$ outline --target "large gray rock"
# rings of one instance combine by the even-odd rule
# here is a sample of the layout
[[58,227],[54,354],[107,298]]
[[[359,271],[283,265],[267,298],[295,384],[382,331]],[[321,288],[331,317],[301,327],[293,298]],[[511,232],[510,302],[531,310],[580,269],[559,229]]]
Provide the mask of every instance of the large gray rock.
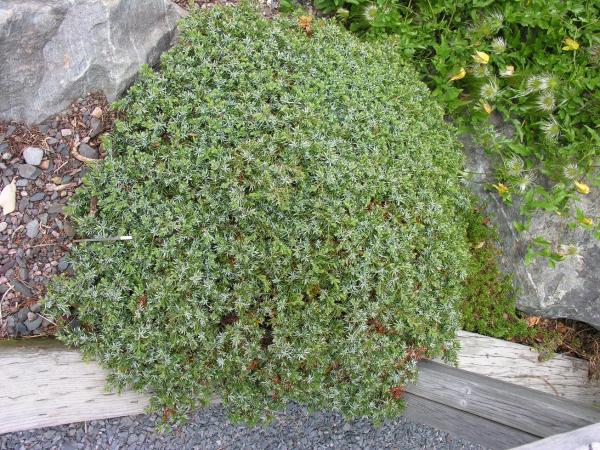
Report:
[[[503,254],[500,262],[503,270],[512,275],[516,286],[520,291],[517,307],[530,314],[552,318],[568,318],[585,322],[600,329],[600,242],[593,237],[590,232],[579,228],[573,230],[558,216],[540,212],[533,217],[528,231],[520,233],[515,230],[513,223],[524,219],[519,215],[518,200],[512,205],[504,204],[496,193],[487,191],[485,187],[488,180],[484,174],[493,173],[491,158],[468,136],[464,136],[463,141],[467,158],[467,170],[473,174],[469,184],[472,190],[487,203],[488,214],[492,217],[500,235]],[[574,245],[579,249],[578,256],[571,256],[558,263],[555,268],[548,267],[547,261],[542,258],[537,258],[529,265],[525,265],[524,258],[533,237],[542,236],[557,248],[561,245],[567,246]],[[597,217],[600,213],[600,194],[595,190],[587,196],[581,196],[582,200],[577,206],[583,209],[587,216]]]
[[176,30],[176,22],[185,13],[181,8],[167,0],[1,0],[0,5],[0,104],[0,119],[39,122],[64,110],[73,101],[91,91],[103,91],[111,101],[129,87],[142,64],[156,64],[160,54],[168,48]]

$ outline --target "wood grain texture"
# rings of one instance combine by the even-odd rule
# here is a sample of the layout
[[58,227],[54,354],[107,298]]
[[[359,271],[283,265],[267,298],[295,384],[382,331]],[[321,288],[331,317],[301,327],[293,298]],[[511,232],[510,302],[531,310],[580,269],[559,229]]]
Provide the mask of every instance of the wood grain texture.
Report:
[[148,403],[147,397],[138,393],[126,392],[121,395],[105,391],[105,385],[107,372],[92,362],[84,362],[78,352],[69,350],[62,346],[45,344],[42,348],[32,345],[22,348],[11,346],[0,346],[0,433],[25,430],[74,422],[123,416],[143,413]]
[[500,450],[536,441],[539,437],[512,427],[500,424],[491,420],[435,402],[431,400],[405,392],[404,398],[407,404],[406,409],[403,415],[414,422],[425,424],[472,442],[478,443],[486,448]]
[[[450,432],[456,435],[492,448],[504,449],[529,442],[537,438],[572,430],[600,420],[599,411],[548,394],[429,361],[421,361],[418,384],[408,387],[406,417]],[[77,351],[67,349],[56,341],[21,341],[17,343],[0,344],[0,433],[10,432],[81,421],[143,413],[148,403],[147,395],[129,392],[119,395],[105,391],[106,372],[93,362],[84,362]]]
[[460,330],[458,335],[461,346],[458,357],[458,367],[467,371],[538,390],[587,405],[600,407],[600,381],[588,381],[588,375],[589,363],[584,360],[562,355],[557,355],[553,358],[545,362],[538,362],[538,352],[527,346]]
[[512,449],[514,450],[583,450],[596,449],[600,448],[600,422],[566,433],[556,435],[521,446]]
[[417,384],[407,386],[407,391],[415,395],[515,428],[540,437],[545,437],[579,428],[600,421],[600,410],[556,397],[549,394],[462,370],[432,361],[420,361],[419,366],[419,379]]

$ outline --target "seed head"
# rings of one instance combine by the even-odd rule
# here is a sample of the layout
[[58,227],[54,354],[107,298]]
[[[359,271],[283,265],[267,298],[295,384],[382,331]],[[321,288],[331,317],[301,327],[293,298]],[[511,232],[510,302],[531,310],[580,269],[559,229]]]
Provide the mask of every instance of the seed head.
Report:
[[513,155],[505,164],[508,175],[515,177],[519,177],[522,173],[524,168],[524,163],[522,159],[517,155]]
[[542,92],[536,101],[537,106],[540,111],[551,113],[555,109],[556,105],[555,99],[554,95],[550,92]]
[[483,85],[480,90],[480,96],[485,99],[491,100],[495,98],[497,95],[499,91],[498,85],[496,81],[492,79]]
[[559,139],[561,129],[560,126],[554,117],[551,118],[541,123],[540,128],[544,135],[546,140],[551,142],[555,142]]
[[533,172],[527,172],[522,176],[518,182],[518,187],[521,192],[524,192],[535,183],[536,177],[535,173]]
[[579,177],[579,170],[577,165],[578,164],[573,163],[569,164],[563,168],[563,174],[567,179],[574,180]]
[[374,22],[375,18],[376,18],[378,10],[377,6],[373,4],[371,4],[366,6],[363,12],[363,16],[365,20],[369,23],[370,23]]
[[505,53],[507,45],[505,40],[501,37],[497,37],[492,40],[491,45],[492,51],[497,54]]

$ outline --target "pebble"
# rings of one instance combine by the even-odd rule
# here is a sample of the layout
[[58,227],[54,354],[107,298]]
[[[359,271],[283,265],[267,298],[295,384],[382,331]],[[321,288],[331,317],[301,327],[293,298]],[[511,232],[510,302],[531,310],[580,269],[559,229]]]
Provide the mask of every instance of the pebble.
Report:
[[41,310],[41,305],[38,303],[36,303],[30,306],[30,308],[31,312],[35,313],[39,313]]
[[98,150],[93,148],[87,144],[84,143],[80,144],[80,145],[78,150],[80,154],[81,155],[87,158],[92,159],[97,159],[99,158],[99,154]]
[[27,336],[31,333],[30,332],[24,324],[25,323],[18,323],[17,326],[17,333],[22,336]]
[[25,212],[29,204],[29,200],[27,197],[23,197],[19,200],[19,204],[18,208],[20,212]]
[[40,172],[39,169],[32,165],[28,164],[18,164],[17,167],[20,176],[24,178],[31,179],[36,179]]
[[103,124],[101,120],[97,118],[92,118],[91,121],[91,130],[89,134],[89,138],[93,138],[100,134],[103,130]]
[[61,129],[61,134],[63,137],[67,137],[72,135],[72,130],[70,129]]
[[56,203],[51,205],[47,208],[47,212],[50,214],[62,213],[64,208],[64,205],[59,203]]
[[75,231],[71,224],[67,221],[65,221],[63,225],[63,229],[65,233],[68,237],[74,237],[75,235]]
[[[455,450],[484,450],[481,446],[459,439],[448,433],[410,421],[402,417],[387,421],[376,427],[364,420],[345,421],[340,414],[324,411],[306,412],[306,408],[292,404],[285,411],[278,413],[268,425],[256,426],[231,422],[222,407],[216,406],[202,408],[190,414],[189,422],[177,427],[172,431],[161,433],[155,429],[161,422],[160,415],[154,414],[77,423],[15,433],[8,433],[0,436],[0,449],[19,449],[21,445],[28,449],[35,449],[38,443],[44,443],[40,448],[57,448],[65,450],[72,448],[91,449],[204,449],[208,450],[225,449],[330,449],[341,450],[352,449]],[[349,425],[348,431],[342,432],[345,424]]]
[[45,153],[42,149],[35,147],[28,147],[23,151],[23,156],[27,164],[33,165],[34,166],[38,166],[41,162]]
[[[16,315],[19,322],[23,322],[28,319],[29,309],[30,308],[26,307],[19,310]],[[13,287],[15,284],[15,282],[13,282]]]
[[36,237],[39,233],[39,226],[40,224],[38,220],[34,219],[27,223],[26,228],[26,235],[30,238],[32,239]]
[[[29,287],[17,280],[12,280],[11,283],[16,291],[20,292],[21,293],[27,297],[31,297],[33,296],[33,292]],[[28,311],[29,313],[29,308],[24,308],[28,310],[27,311],[25,311],[25,318]],[[22,308],[19,312],[24,310]]]
[[24,324],[27,328],[29,331],[33,331],[40,327],[41,324],[43,319],[42,317],[38,317],[38,318],[32,321],[33,320],[28,320],[24,322]]
[[57,268],[59,272],[63,272],[67,269],[69,265],[65,258],[64,257],[59,260]]
[[45,198],[45,194],[40,192],[41,193],[37,193],[31,196],[30,199],[31,202],[35,202],[43,200]]
[[61,144],[58,146],[58,150],[61,155],[67,157],[69,156],[69,149],[67,145],[65,144]]
[[98,106],[94,108],[94,109],[90,115],[91,115],[91,117],[99,119],[100,118],[101,118],[103,113],[102,108],[101,108]]
[[8,227],[8,226],[7,222],[0,222],[0,233],[4,232]]

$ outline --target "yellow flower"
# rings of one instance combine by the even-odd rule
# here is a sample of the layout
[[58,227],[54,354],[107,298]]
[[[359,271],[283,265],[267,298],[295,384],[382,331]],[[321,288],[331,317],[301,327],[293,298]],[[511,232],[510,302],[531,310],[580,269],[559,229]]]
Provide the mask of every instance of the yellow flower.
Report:
[[574,181],[575,186],[577,191],[582,194],[586,195],[589,194],[590,190],[589,186],[587,184],[576,181]]
[[504,70],[500,71],[500,75],[503,77],[512,77],[515,71],[515,67],[512,65],[507,65]]
[[581,220],[581,223],[587,226],[593,226],[593,224],[594,224],[592,219],[587,217],[583,217]]
[[484,101],[482,104],[482,106],[484,110],[487,114],[490,114],[492,111],[492,107],[489,103]]
[[564,41],[565,45],[562,49],[566,51],[573,51],[578,50],[580,46],[578,42],[573,39],[569,38],[565,38],[566,39]]
[[465,77],[466,75],[466,70],[463,68],[462,67],[459,71],[451,76],[449,81],[454,81],[459,80]]
[[472,56],[472,57],[475,61],[476,62],[482,64],[488,64],[490,57],[487,53],[480,51],[476,51]]
[[501,183],[497,184],[494,184],[493,186],[497,191],[499,195],[502,195],[508,192],[509,190],[509,189],[505,184]]

